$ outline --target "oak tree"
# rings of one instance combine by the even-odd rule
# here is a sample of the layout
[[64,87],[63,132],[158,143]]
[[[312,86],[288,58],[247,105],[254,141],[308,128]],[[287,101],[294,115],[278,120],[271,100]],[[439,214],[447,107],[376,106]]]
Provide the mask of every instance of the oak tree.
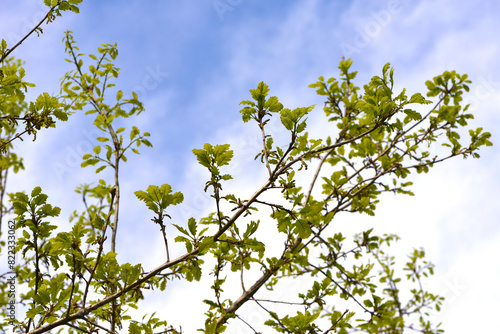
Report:
[[[472,116],[462,101],[471,81],[465,76],[449,70],[426,82],[428,92],[411,94],[394,89],[394,69],[387,63],[379,74],[360,88],[350,59],[340,61],[338,77],[320,78],[309,86],[325,100],[323,108],[312,106],[290,109],[283,105],[264,82],[259,83],[241,103],[241,119],[254,129],[262,144],[260,152],[256,157],[267,175],[250,196],[225,191],[227,181],[238,183],[227,171],[235,154],[228,143],[208,144],[192,150],[207,178],[204,189],[212,198],[212,213],[203,218],[184,221],[170,214],[172,205],[182,205],[184,195],[166,183],[136,190],[137,205],[146,205],[151,214],[143,219],[158,225],[165,248],[165,258],[154,268],[117,261],[117,231],[121,225],[120,204],[123,193],[120,183],[120,166],[141,149],[152,146],[149,133],[141,131],[134,123],[133,117],[143,117],[144,108],[136,93],[127,94],[112,88],[120,70],[113,64],[119,53],[116,44],[102,44],[94,54],[84,54],[79,49],[71,31],[66,32],[63,40],[67,56],[74,69],[64,75],[59,95],[41,94],[34,102],[25,102],[25,93],[33,84],[26,82],[22,62],[12,55],[24,40],[65,11],[78,12],[79,0],[44,0],[49,12],[17,45],[9,45],[2,39],[0,47],[0,192],[3,241],[1,250],[9,259],[10,272],[1,276],[0,293],[2,306],[0,330],[31,334],[50,332],[87,333],[182,333],[182,327],[174,320],[150,313],[141,319],[130,317],[128,309],[141,307],[148,293],[169,289],[172,281],[212,280],[213,298],[204,300],[206,313],[191,315],[204,320],[203,333],[233,332],[232,324],[242,321],[252,330],[258,325],[245,320],[243,304],[254,304],[266,314],[266,332],[293,333],[347,333],[357,331],[369,333],[400,333],[410,329],[424,333],[440,333],[439,324],[431,321],[429,313],[440,309],[443,297],[426,290],[421,282],[433,274],[433,265],[424,259],[425,252],[418,248],[403,262],[390,254],[390,243],[399,239],[394,235],[375,235],[372,228],[353,236],[343,235],[333,224],[341,213],[373,215],[383,193],[410,194],[411,173],[426,173],[436,164],[455,157],[479,157],[480,146],[491,146],[490,135],[481,128],[468,130],[468,139],[461,138]],[[61,210],[36,184],[28,193],[16,190],[5,198],[8,173],[23,170],[23,160],[13,150],[12,141],[43,135],[37,132],[66,120],[74,113],[85,113],[100,133],[92,153],[83,155],[81,167],[94,168],[97,173],[110,168],[113,177],[81,185],[75,190],[82,195],[84,209],[69,216],[72,228],[65,230],[53,222]],[[308,130],[307,120],[311,113],[323,113],[331,134],[323,137]],[[272,292],[289,279],[303,279],[304,284],[281,299],[272,299]],[[278,117],[289,139],[273,138],[268,129],[270,120]],[[185,246],[185,253],[175,257],[168,251],[173,242]],[[437,146],[446,146],[448,151],[433,155],[431,149]],[[11,286],[19,287],[19,295],[12,294]],[[9,233],[15,228],[18,238]]]

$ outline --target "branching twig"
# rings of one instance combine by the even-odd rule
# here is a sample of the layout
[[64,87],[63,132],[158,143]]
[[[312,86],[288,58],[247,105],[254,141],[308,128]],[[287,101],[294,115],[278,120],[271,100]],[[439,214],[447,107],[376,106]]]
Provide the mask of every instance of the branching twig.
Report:
[[329,274],[325,272],[320,268],[315,266],[316,265],[309,264],[309,265],[317,270],[330,280],[345,294],[355,301],[364,311],[368,313],[372,316],[376,316],[378,315],[374,312],[369,310],[362,304],[348,291],[333,279]]
[[324,332],[324,334],[327,334],[333,330],[334,331],[336,331],[336,328],[338,324],[341,320],[348,312],[350,310],[346,309],[342,315],[337,319],[336,323],[332,325],[329,329]]
[[0,59],[0,63],[2,62],[18,47],[34,32],[38,30],[39,30],[39,28],[43,23],[51,14],[54,9],[59,5],[59,3],[55,6],[51,7],[47,13],[37,25],[13,47],[8,50]]
[[[87,298],[90,285],[98,265],[103,250],[104,242],[106,239],[105,235],[107,228],[109,225],[109,220],[111,216],[112,209],[115,196],[115,191],[113,191],[114,189],[111,192],[111,199],[110,203],[109,210],[106,221],[102,229],[102,234],[101,239],[99,243],[99,248],[97,257],[95,261],[95,265],[91,268],[90,276],[87,283],[83,297],[82,304],[82,308],[85,309],[86,300]],[[70,317],[72,316],[68,316],[68,318]]]

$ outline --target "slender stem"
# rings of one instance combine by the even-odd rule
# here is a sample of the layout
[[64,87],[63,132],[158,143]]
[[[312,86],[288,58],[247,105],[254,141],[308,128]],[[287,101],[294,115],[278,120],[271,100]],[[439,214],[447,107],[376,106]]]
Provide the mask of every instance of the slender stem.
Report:
[[115,193],[113,190],[111,193],[111,200],[109,210],[106,221],[102,229],[102,234],[101,239],[99,243],[99,248],[97,257],[94,265],[91,270],[89,279],[88,280],[83,297],[82,306],[83,309],[85,309],[86,300],[87,298],[90,285],[98,265],[104,247],[104,243],[106,239],[105,235],[107,228],[109,225],[109,220],[111,215],[111,211],[113,204],[113,202],[115,197]]
[[111,331],[102,326],[101,326],[93,321],[90,321],[92,320],[85,318],[87,317],[82,317],[82,319],[90,324],[103,330],[109,333],[113,334],[115,333]]
[[[115,165],[114,171],[115,183],[116,195],[114,217],[114,223],[112,227],[111,250],[113,252],[115,252],[116,244],[116,239],[118,224],[119,207],[120,201],[120,197],[119,174],[119,164],[120,156],[118,155],[119,147],[119,141],[117,145],[115,141]],[[114,134],[113,128],[109,124],[109,129],[111,130],[116,138],[116,134]],[[115,140],[113,137],[113,142]]]
[[289,302],[276,300],[262,299],[256,299],[252,297],[251,299],[254,301],[259,302],[265,302],[281,304],[292,305],[304,305],[304,303],[300,302]]
[[[110,323],[111,327],[111,332],[113,333],[115,332],[116,322],[116,300],[115,298],[112,302],[111,315],[111,319]],[[115,289],[112,288],[113,293]]]
[[[216,182],[213,186],[214,190],[214,196],[216,204],[217,215],[218,219],[219,227],[220,229],[222,226],[222,217],[220,209],[220,198],[219,189],[220,185],[217,183]],[[213,174],[212,177],[214,177]]]
[[8,172],[8,168],[0,171],[0,183],[1,181],[0,190],[0,235],[1,233],[2,221],[4,212],[3,209],[4,208],[3,204],[3,200],[5,193],[7,181]]
[[67,324],[65,324],[69,327],[76,329],[78,331],[85,333],[92,334],[92,333],[79,327],[69,323]]
[[310,264],[310,265],[321,273],[335,284],[343,293],[347,295],[352,299],[366,312],[371,314],[372,316],[377,314],[374,312],[369,310],[362,304],[348,291],[344,288],[332,278],[329,274],[325,272],[320,268]]
[[319,164],[315,173],[308,192],[304,201],[304,206],[306,206],[308,202],[314,187],[316,181],[319,175],[321,169],[328,156],[333,152],[334,148],[329,149],[326,153],[322,158]]
[[[38,291],[40,278],[41,274],[40,275],[39,261],[38,236],[38,225],[39,221],[38,217],[32,216],[32,220],[35,225],[36,231],[32,234],[34,234],[34,238],[33,242],[35,253],[35,283],[34,296],[38,295]],[[33,319],[33,318],[30,318],[27,328],[28,332]],[[35,300],[33,300],[33,303],[36,304]]]
[[244,259],[243,254],[241,250],[242,249],[239,249],[240,261],[241,270],[240,274],[240,278],[242,290],[244,293],[246,290],[244,283]]
[[0,145],[5,146],[13,141],[18,138],[22,140],[22,135],[24,135],[26,133],[31,133],[36,126],[44,120],[39,120],[33,124],[29,127],[27,128],[23,131],[19,133],[17,133],[11,138],[7,141],[2,143],[2,144]]
[[159,222],[160,226],[164,239],[166,250],[167,262],[170,262],[169,252],[168,243],[166,235],[165,227],[162,221]]
[[266,136],[264,127],[264,123],[262,122],[262,118],[259,118],[258,121],[259,128],[260,128],[262,133],[263,151],[264,156],[265,160],[266,168],[268,169],[269,177],[272,177],[272,173],[271,168],[269,162],[269,153],[266,146]]
[[25,36],[13,47],[8,50],[0,59],[0,63],[4,61],[10,54],[14,50],[24,42],[33,32],[37,31],[44,21],[49,17],[52,12],[59,4],[59,2],[57,5],[50,8],[50,9],[41,21]]
[[341,320],[347,313],[349,311],[347,308],[345,312],[344,310],[344,312],[337,320],[328,330],[323,333],[326,334],[327,334],[332,331],[336,331],[336,328],[338,324]]
[[71,287],[72,285],[70,296],[68,301],[68,305],[67,316],[69,316],[70,315],[72,299],[73,297],[75,285],[76,271],[76,258],[74,254],[73,255],[73,272],[71,280]]
[[249,327],[250,327],[250,328],[254,333],[258,333],[249,323],[237,315],[236,317]]

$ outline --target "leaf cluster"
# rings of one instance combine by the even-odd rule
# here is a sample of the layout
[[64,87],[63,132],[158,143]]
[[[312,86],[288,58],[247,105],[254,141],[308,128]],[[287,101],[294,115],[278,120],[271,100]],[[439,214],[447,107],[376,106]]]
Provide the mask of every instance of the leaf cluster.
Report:
[[[81,53],[69,30],[63,38],[69,62],[75,67],[62,78],[60,97],[44,93],[28,104],[24,101],[26,90],[33,85],[24,81],[25,74],[21,62],[6,58],[11,51],[4,40],[0,43],[0,97],[2,150],[8,153],[0,162],[1,169],[18,171],[24,166],[12,149],[11,141],[66,120],[72,113],[85,111],[101,134],[92,154],[83,155],[81,167],[96,166],[96,174],[109,166],[113,173],[111,180],[81,185],[76,190],[82,197],[84,211],[75,210],[70,218],[71,227],[65,231],[59,223],[60,209],[48,203],[48,197],[38,186],[28,195],[23,192],[10,193],[18,239],[14,250],[23,255],[23,262],[15,268],[17,282],[25,288],[20,301],[26,307],[26,319],[16,321],[15,330],[27,333],[42,333],[68,326],[70,333],[103,331],[115,333],[127,328],[129,333],[182,332],[153,314],[136,321],[127,312],[138,307],[145,290],[165,290],[170,281],[198,281],[210,277],[213,296],[203,300],[206,308],[204,333],[222,333],[239,319],[256,331],[244,318],[243,305],[251,303],[263,310],[266,317],[262,324],[279,333],[346,333],[360,331],[368,333],[401,333],[407,329],[427,333],[440,333],[439,325],[430,321],[431,312],[440,310],[444,298],[427,290],[423,281],[433,275],[434,268],[421,249],[414,249],[403,266],[386,249],[399,238],[393,235],[376,236],[371,228],[351,238],[340,233],[335,223],[340,214],[364,213],[373,216],[382,193],[411,194],[411,172],[426,172],[436,164],[457,156],[479,158],[479,148],[491,145],[491,135],[480,128],[466,130],[470,138],[464,142],[460,135],[473,116],[461,102],[471,83],[465,75],[447,71],[426,82],[428,100],[420,93],[394,92],[394,70],[389,63],[363,87],[355,86],[357,71],[351,71],[352,59],[340,60],[338,78],[320,78],[310,86],[324,99],[324,133],[308,133],[308,121],[317,112],[315,106],[286,109],[263,81],[250,91],[250,99],[240,102],[242,122],[257,125],[262,147],[256,157],[267,172],[266,178],[251,196],[225,193],[222,184],[234,177],[221,171],[235,158],[229,144],[206,145],[192,151],[200,165],[210,172],[204,191],[213,190],[212,212],[200,219],[190,218],[184,223],[168,211],[172,205],[181,205],[185,196],[166,183],[133,193],[153,213],[152,221],[160,227],[167,256],[156,268],[146,271],[141,264],[121,263],[115,247],[119,221],[121,190],[119,168],[129,149],[138,155],[141,144],[150,147],[149,132],[141,132],[137,126],[121,127],[125,120],[142,113],[144,108],[134,91],[128,99],[113,83],[121,71],[114,65],[118,52],[116,44],[102,44],[97,53],[88,55]],[[79,0],[60,1],[44,0],[50,11],[32,32],[41,32],[40,23],[51,21],[63,11],[78,12]],[[267,128],[272,117],[279,117],[289,140],[273,137]],[[170,260],[168,238],[184,245],[186,253]],[[432,155],[430,147],[440,145],[450,148],[448,153]],[[6,300],[7,280],[0,276],[0,298]],[[291,291],[285,284],[291,280],[301,280],[298,289]],[[165,222],[165,216],[172,220],[173,231]],[[268,303],[284,305],[284,308],[271,308]],[[287,291],[276,299],[275,291]],[[26,129],[17,129],[21,121]]]

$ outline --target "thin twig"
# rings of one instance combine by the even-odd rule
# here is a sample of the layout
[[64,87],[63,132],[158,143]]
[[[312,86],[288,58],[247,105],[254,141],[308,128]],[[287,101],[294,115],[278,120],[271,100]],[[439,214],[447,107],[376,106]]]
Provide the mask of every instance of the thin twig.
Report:
[[85,290],[83,297],[82,306],[83,309],[85,309],[86,300],[88,295],[88,291],[92,280],[98,265],[103,249],[104,242],[106,239],[105,235],[107,228],[109,225],[109,220],[111,216],[112,208],[115,195],[114,188],[111,192],[111,199],[108,213],[106,221],[102,229],[102,234],[101,239],[99,243],[99,247],[98,254],[96,259],[95,264],[92,268]]
[[259,127],[260,128],[262,133],[263,151],[264,156],[265,160],[266,167],[268,171],[270,179],[272,177],[272,173],[271,168],[269,162],[269,152],[266,146],[266,136],[264,128],[265,124],[265,123],[262,122],[262,118],[258,118],[260,119],[257,119]]
[[349,310],[347,308],[346,310],[337,320],[328,330],[324,332],[324,334],[328,334],[330,331],[335,330],[336,330],[336,328],[341,319],[346,315]]
[[90,320],[85,317],[80,318],[87,322],[93,325],[94,326],[99,328],[109,333],[114,334],[116,333],[114,332],[113,332],[100,325],[93,321]]
[[66,325],[77,330],[77,331],[85,333],[92,334],[92,333],[88,331],[77,326],[70,323],[67,323]]
[[252,329],[254,333],[258,333],[249,323],[240,317],[241,316],[236,315],[236,317],[244,323],[249,327],[250,327],[251,331]]
[[343,293],[347,295],[351,298],[366,312],[372,315],[372,316],[376,316],[377,315],[376,313],[369,310],[362,304],[348,291],[338,283],[327,273],[322,270],[322,269],[315,266],[311,264],[309,264],[309,265],[317,270],[334,283]]
[[8,50],[0,59],[0,63],[4,61],[10,54],[14,50],[24,42],[33,32],[37,31],[44,21],[49,17],[52,12],[59,4],[59,2],[57,5],[50,8],[50,9],[41,21],[24,37],[13,47]]
[[265,302],[281,304],[294,305],[304,305],[304,303],[300,302],[290,302],[275,300],[261,299],[257,299],[252,297],[251,300],[261,302]]
[[162,221],[161,223],[160,221],[160,226],[164,239],[164,241],[166,249],[167,262],[170,262],[169,252],[168,243],[166,235],[165,226]]

